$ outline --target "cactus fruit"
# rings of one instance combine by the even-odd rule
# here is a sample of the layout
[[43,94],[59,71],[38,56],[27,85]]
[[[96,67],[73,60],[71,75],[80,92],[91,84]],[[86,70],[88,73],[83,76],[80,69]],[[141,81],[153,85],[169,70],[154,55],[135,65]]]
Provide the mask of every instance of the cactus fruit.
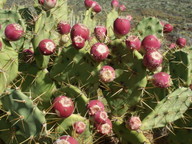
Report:
[[98,132],[104,135],[109,135],[112,131],[112,123],[110,119],[108,119],[104,122],[106,123],[100,124],[96,124],[96,126],[97,132]]
[[131,129],[132,130],[139,130],[139,128],[140,128],[142,124],[140,118],[136,116],[134,116],[130,117],[130,118],[127,122],[127,127]]
[[43,5],[43,6],[45,10],[49,10],[55,7],[57,3],[57,0],[44,0]]
[[5,35],[8,40],[13,41],[17,41],[18,40],[24,35],[24,31],[21,25],[20,25],[16,23],[12,23],[14,24],[10,24],[6,26],[5,31]]
[[154,74],[152,79],[152,83],[153,81],[154,86],[162,88],[166,88],[170,86],[171,84],[171,79],[170,75],[164,72],[159,72],[155,74]]
[[115,8],[119,7],[119,1],[117,0],[112,0],[111,3],[112,8]]
[[89,115],[93,116],[93,114],[94,116],[96,112],[100,111],[104,111],[105,109],[104,105],[101,101],[97,100],[91,100],[91,102],[90,100],[87,106],[87,107],[89,111]]
[[84,47],[85,45],[85,39],[80,36],[76,36],[72,39],[72,43],[73,45],[76,49],[80,49]]
[[100,42],[104,42],[107,36],[107,30],[105,26],[96,26],[94,30],[94,33],[96,37]]
[[84,0],[84,3],[87,8],[89,8],[94,7],[96,3],[92,0]]
[[3,45],[1,41],[0,42],[0,52],[2,49]]
[[52,40],[48,39],[45,39],[40,42],[38,48],[39,46],[39,51],[44,55],[51,55],[55,52],[56,48],[56,46],[54,42]]
[[118,17],[114,22],[114,30],[115,34],[120,35],[118,36],[123,36],[129,33],[131,27],[130,22],[126,17]]
[[86,128],[86,124],[85,123],[81,121],[78,121],[74,123],[73,127],[76,133],[80,134],[84,132]]
[[75,36],[80,36],[86,40],[90,39],[89,38],[89,30],[85,25],[81,24],[76,24],[72,27],[71,32],[71,36],[72,40]]
[[93,8],[93,11],[97,13],[98,13],[102,11],[102,7],[97,3],[96,4]]
[[163,28],[163,32],[168,33],[172,32],[173,28],[173,26],[172,25],[167,23],[167,24],[162,25],[165,26]]
[[106,82],[112,82],[115,78],[115,69],[114,71],[113,67],[109,66],[103,66],[100,71],[99,74],[99,78],[100,76],[101,81]]
[[71,28],[70,24],[69,24],[66,22],[62,21],[58,23],[57,28],[58,32],[62,35],[67,34],[70,32]]
[[98,43],[94,44],[91,48],[91,51],[90,52],[94,59],[98,61],[100,61],[104,60],[108,57],[109,53],[109,48],[107,47],[108,46],[102,43]]
[[155,50],[153,50],[146,52],[146,54],[144,55],[143,64],[150,70],[155,70],[159,67],[160,67],[163,61],[163,57],[161,53]]
[[120,5],[119,8],[119,10],[123,12],[124,11],[126,10],[126,6],[124,5]]
[[98,124],[102,124],[106,123],[106,121],[108,118],[108,116],[106,112],[104,111],[99,111],[95,113],[94,117],[94,121]]
[[146,51],[155,50],[159,50],[161,46],[161,43],[159,39],[154,35],[149,35],[147,36],[142,40],[142,44],[141,44],[144,50]]
[[34,59],[34,51],[33,51],[30,49],[26,49],[22,51],[23,55],[23,60],[28,63],[31,63]]
[[185,47],[187,42],[185,38],[179,38],[176,40],[176,44],[180,47],[182,48]]
[[53,103],[54,107],[54,109],[56,113],[59,117],[63,117],[65,118],[70,116],[74,111],[74,106],[73,101],[69,98],[65,96],[60,96],[55,98]]
[[79,144],[77,140],[72,137],[68,135],[63,135],[65,136],[62,136],[53,143],[54,144]]
[[141,42],[139,38],[139,37],[132,35],[128,37],[125,42],[127,47],[130,49],[134,50],[138,50],[139,51],[141,47]]

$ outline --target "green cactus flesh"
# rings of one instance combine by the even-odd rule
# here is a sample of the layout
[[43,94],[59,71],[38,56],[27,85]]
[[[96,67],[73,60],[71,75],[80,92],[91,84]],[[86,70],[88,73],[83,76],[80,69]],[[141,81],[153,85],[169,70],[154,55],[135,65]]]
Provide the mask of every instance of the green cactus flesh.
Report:
[[12,126],[17,126],[20,130],[25,138],[33,137],[38,136],[42,133],[43,133],[46,128],[45,126],[46,122],[44,114],[34,105],[32,100],[27,96],[24,94],[19,90],[8,90],[6,95],[2,97],[3,108],[10,113],[10,114],[8,118],[9,120],[12,124]]
[[137,33],[138,33],[142,40],[145,36],[150,35],[155,35],[160,38],[164,37],[163,36],[163,27],[160,23],[160,22],[157,18],[153,17],[147,17],[145,18],[139,22],[135,29]]
[[185,112],[189,107],[191,103],[191,98],[192,96],[191,91],[189,88],[181,87],[183,88],[179,88],[159,102],[153,111],[146,117],[144,119],[142,122],[142,126],[141,129],[143,130],[147,130],[160,127],[163,127],[170,123],[171,123],[178,119],[183,117],[183,115]]

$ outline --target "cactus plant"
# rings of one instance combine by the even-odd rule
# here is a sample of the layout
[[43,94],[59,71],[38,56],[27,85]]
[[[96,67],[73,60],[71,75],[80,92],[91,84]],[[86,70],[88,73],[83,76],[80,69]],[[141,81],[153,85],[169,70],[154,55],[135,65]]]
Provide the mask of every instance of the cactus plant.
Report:
[[[0,13],[1,17],[0,22],[1,26],[0,31],[0,97],[0,139],[6,143],[42,143],[77,143],[82,144],[103,143],[109,139],[115,139],[114,144],[118,143],[125,144],[150,144],[154,143],[145,135],[156,128],[167,127],[183,118],[190,108],[191,102],[191,65],[192,59],[190,54],[191,50],[185,43],[175,45],[173,49],[166,50],[164,42],[167,32],[172,30],[165,30],[159,19],[154,17],[146,17],[137,24],[135,28],[130,24],[133,20],[131,15],[123,15],[125,6],[114,0],[111,3],[112,9],[107,15],[106,22],[100,20],[97,14],[103,12],[101,7],[98,2],[91,0],[85,0],[84,2],[87,9],[84,15],[79,19],[72,10],[68,9],[67,0],[42,1],[38,0],[34,6],[36,15],[30,12],[29,8],[21,7],[13,8],[10,10],[2,9],[5,1],[0,2]],[[171,137],[167,140],[170,142],[175,142]]]

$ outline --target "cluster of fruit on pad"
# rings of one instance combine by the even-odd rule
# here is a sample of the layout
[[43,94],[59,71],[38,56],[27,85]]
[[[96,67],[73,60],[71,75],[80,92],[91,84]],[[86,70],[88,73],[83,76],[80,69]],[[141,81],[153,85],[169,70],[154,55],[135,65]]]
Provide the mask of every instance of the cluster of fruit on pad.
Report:
[[[92,0],[84,0],[84,4],[86,8],[86,12],[83,16],[83,20],[79,20],[78,16],[74,15],[73,11],[68,9],[67,0],[36,0],[34,7],[36,12],[36,16],[27,8],[20,7],[9,10],[1,9],[0,30],[0,83],[0,123],[0,139],[6,143],[38,143],[69,144],[84,144],[101,143],[104,141],[114,140],[114,143],[129,144],[149,144],[154,143],[145,135],[147,133],[152,135],[152,130],[158,128],[167,127],[176,121],[184,117],[185,112],[190,108],[192,95],[191,93],[192,57],[191,53],[192,49],[188,46],[186,38],[180,36],[174,43],[166,39],[169,34],[174,31],[174,27],[169,23],[154,17],[145,17],[137,24],[133,24],[132,16],[127,14],[125,5],[121,5],[118,0],[112,0],[111,3],[112,10],[106,14],[106,23],[100,21],[96,14],[103,12],[100,3]],[[170,143],[176,142],[171,139]]]

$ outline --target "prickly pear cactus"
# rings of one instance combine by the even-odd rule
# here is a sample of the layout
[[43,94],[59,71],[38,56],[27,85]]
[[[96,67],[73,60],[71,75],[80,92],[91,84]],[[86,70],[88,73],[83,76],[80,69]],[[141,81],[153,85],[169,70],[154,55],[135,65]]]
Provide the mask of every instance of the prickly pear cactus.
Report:
[[[145,17],[134,27],[132,24],[132,16],[125,11],[125,5],[123,5],[117,0],[111,0],[112,10],[105,14],[102,10],[102,5],[98,2],[90,0],[83,0],[87,10],[80,16],[68,6],[67,0],[34,0],[34,11],[32,12],[29,7],[20,7],[8,9],[2,9],[6,0],[2,0],[0,4],[0,83],[0,143],[11,144],[37,143],[56,144],[64,143],[93,144],[103,144],[108,143],[119,144],[150,144],[157,143],[156,133],[156,128],[161,129],[162,128],[175,132],[177,137],[186,136],[185,140],[176,140],[173,135],[167,135],[167,143],[191,143],[190,132],[182,129],[188,128],[181,120],[185,119],[186,115],[190,115],[191,97],[192,99],[191,88],[191,65],[192,61],[191,54],[191,48],[185,45],[185,42],[181,44],[177,42],[172,49],[165,45],[169,42],[165,37],[174,29],[168,29],[157,17]],[[152,35],[150,39],[144,42],[143,40],[147,35]],[[106,22],[99,18],[101,15],[106,17]],[[184,131],[175,130],[176,125]],[[192,122],[191,117],[187,117],[189,122]],[[13,24],[11,28],[7,27],[9,24]],[[13,26],[19,24],[19,28]],[[23,33],[19,36],[19,30]],[[150,67],[156,67],[151,70]]]

